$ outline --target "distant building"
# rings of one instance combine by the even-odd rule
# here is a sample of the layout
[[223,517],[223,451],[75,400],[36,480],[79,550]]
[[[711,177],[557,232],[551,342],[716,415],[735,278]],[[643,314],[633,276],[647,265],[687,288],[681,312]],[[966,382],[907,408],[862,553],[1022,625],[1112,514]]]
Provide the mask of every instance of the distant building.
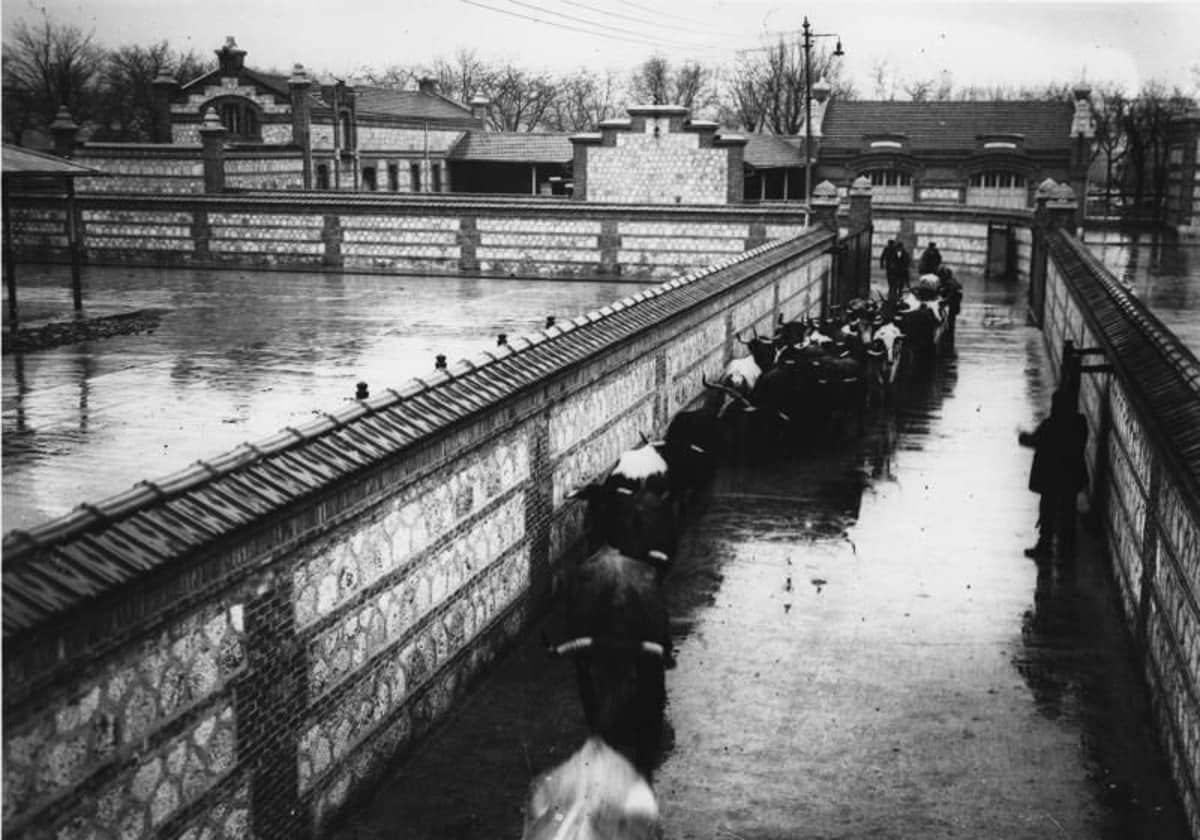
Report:
[[1200,110],[1193,110],[1172,120],[1168,136],[1166,205],[1166,221],[1182,232],[1200,233]]

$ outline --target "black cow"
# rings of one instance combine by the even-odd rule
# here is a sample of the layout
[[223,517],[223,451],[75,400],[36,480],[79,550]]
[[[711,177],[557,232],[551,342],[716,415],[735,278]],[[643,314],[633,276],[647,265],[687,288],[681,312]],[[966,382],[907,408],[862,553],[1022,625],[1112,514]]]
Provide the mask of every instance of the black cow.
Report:
[[574,657],[580,694],[590,731],[627,757],[649,780],[660,749],[665,703],[665,668],[671,655],[668,617],[660,580],[650,566],[611,547],[603,547],[580,564],[568,589],[566,612],[567,641],[553,648],[553,652]]

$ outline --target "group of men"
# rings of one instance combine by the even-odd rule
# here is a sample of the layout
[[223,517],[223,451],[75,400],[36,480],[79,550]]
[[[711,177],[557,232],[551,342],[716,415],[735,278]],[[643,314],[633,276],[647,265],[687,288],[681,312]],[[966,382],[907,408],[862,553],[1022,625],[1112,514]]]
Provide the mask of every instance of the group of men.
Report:
[[[891,299],[898,299],[909,285],[912,260],[911,255],[901,240],[889,239],[880,257],[880,265],[885,270]],[[917,267],[918,276],[937,273],[942,264],[942,257],[934,242],[930,242],[920,257]]]

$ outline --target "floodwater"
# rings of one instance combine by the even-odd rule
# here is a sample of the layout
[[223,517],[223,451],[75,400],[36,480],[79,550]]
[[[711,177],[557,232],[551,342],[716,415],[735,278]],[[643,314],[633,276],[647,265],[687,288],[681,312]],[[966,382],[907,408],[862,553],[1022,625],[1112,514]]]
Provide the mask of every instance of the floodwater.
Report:
[[[1025,488],[1031,455],[1016,444],[1017,431],[1044,417],[1053,383],[1040,332],[1025,325],[1025,289],[968,276],[956,354],[905,387],[897,406],[833,441],[810,441],[793,451],[752,452],[726,461],[691,521],[667,584],[678,666],[668,672],[667,743],[654,780],[668,840],[766,840],[770,838],[907,838],[1181,840],[1189,836],[1148,720],[1148,707],[1100,548],[1085,529],[1076,555],[1040,567],[1021,553],[1034,539],[1038,499]],[[338,840],[519,837],[526,788],[537,774],[564,760],[586,737],[571,665],[546,657],[540,634],[561,639],[562,617],[556,609],[507,655],[436,732],[414,749],[332,835]]]
[[1169,232],[1151,232],[1129,233],[1110,230],[1083,230],[1083,240],[1113,274],[1124,281],[1128,288],[1167,326],[1172,330],[1193,353],[1200,356],[1200,239],[1182,239]]
[[[544,326],[546,317],[571,318],[636,292],[641,286],[608,282],[562,282],[310,273],[287,273],[90,267],[84,271],[85,315],[92,317],[149,308],[168,310],[154,334],[117,337],[3,358],[3,531],[31,526],[123,491],[140,480],[157,478],[310,419],[353,398],[357,381],[367,381],[372,395],[433,371],[437,353],[452,362],[495,347],[498,332],[514,337]],[[69,274],[63,267],[19,266],[17,295],[23,326],[71,318]]]

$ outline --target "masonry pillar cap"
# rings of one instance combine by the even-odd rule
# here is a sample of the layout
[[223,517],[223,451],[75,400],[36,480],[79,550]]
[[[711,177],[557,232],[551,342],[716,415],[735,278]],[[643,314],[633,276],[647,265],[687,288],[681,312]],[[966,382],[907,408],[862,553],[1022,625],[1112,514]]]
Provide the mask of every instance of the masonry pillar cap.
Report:
[[306,86],[312,84],[312,80],[308,75],[304,66],[302,63],[296,62],[293,66],[292,74],[288,81],[289,86]]
[[872,190],[872,185],[870,179],[865,176],[860,176],[854,180],[851,186],[850,195],[870,195]]
[[814,203],[818,202],[827,203],[831,201],[835,203],[838,201],[837,188],[830,180],[824,180],[813,189],[813,199]]
[[828,99],[832,91],[832,86],[826,79],[822,78],[814,83],[811,90],[813,99],[817,102],[821,103]]
[[1038,186],[1034,197],[1041,199],[1050,198],[1058,185],[1052,178],[1046,177]]
[[222,134],[226,133],[226,128],[217,115],[215,108],[209,107],[205,114],[203,123],[200,129],[201,133],[206,134]]
[[1091,92],[1090,86],[1085,82],[1081,81],[1074,86],[1073,90],[1074,98],[1077,100],[1087,99]]
[[51,131],[74,131],[80,127],[74,121],[66,105],[62,105],[57,112],[55,120],[50,126]]
[[1067,203],[1075,201],[1075,193],[1073,188],[1067,182],[1063,182],[1056,185],[1051,192],[1049,198],[1056,203]]
[[165,69],[162,69],[152,82],[152,86],[167,87],[178,87],[179,83],[176,77]]

